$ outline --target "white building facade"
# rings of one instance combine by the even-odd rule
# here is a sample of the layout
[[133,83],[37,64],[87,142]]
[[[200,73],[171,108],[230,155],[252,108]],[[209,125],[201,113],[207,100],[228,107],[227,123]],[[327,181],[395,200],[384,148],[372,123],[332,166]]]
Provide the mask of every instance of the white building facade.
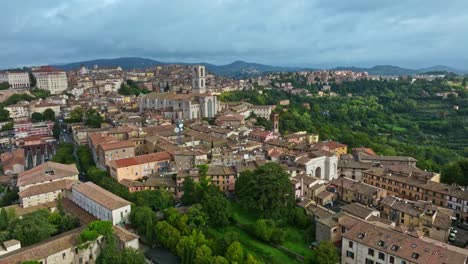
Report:
[[36,79],[36,84],[39,89],[47,90],[51,92],[51,94],[60,94],[64,92],[68,87],[67,76],[65,72],[54,69],[51,67],[42,67],[35,71],[32,72]]
[[131,210],[131,203],[90,182],[84,183],[77,183],[72,186],[71,200],[77,205],[92,215],[101,220],[110,221],[115,225],[123,225],[129,222],[129,217]]
[[209,118],[213,118],[220,110],[218,98],[217,96],[208,94],[201,94],[197,95],[193,94],[183,94],[161,93],[151,93],[140,98],[140,111],[149,110],[153,109],[158,110],[167,118],[170,118],[174,120],[179,119],[190,119]]
[[6,106],[3,108],[8,111],[9,111],[10,117],[11,118],[15,120],[15,121],[22,120],[26,119],[30,117],[29,107],[29,103],[25,101],[21,102],[18,102],[17,104]]
[[464,264],[467,262],[468,250],[449,245],[429,238],[421,238],[393,230],[387,227],[382,227],[369,223],[362,222],[353,227],[349,230],[342,234],[341,261],[342,264],[380,264],[386,263],[393,264],[414,264],[437,263]]
[[295,162],[299,167],[302,167],[307,175],[319,178],[323,180],[327,180],[329,181],[338,178],[337,166],[338,164],[338,159],[336,155],[325,155],[317,156],[309,155],[311,156],[302,157],[298,158]]
[[0,71],[0,83],[4,82],[8,82],[11,88],[15,89],[16,88],[26,88],[30,87],[30,80],[29,75],[27,72],[19,71]]
[[192,66],[192,89],[193,93],[202,94],[206,92],[206,79],[205,81],[206,75],[205,66],[197,65],[196,66]]

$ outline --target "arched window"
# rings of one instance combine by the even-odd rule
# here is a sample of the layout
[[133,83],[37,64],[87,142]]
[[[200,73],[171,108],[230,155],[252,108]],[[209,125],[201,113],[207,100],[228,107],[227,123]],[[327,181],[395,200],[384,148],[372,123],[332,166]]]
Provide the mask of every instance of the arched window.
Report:
[[319,168],[316,168],[315,173],[315,177],[321,178],[321,174],[322,176],[321,171],[321,167],[317,167]]
[[209,118],[213,117],[213,104],[211,99],[209,99],[207,103],[208,116]]

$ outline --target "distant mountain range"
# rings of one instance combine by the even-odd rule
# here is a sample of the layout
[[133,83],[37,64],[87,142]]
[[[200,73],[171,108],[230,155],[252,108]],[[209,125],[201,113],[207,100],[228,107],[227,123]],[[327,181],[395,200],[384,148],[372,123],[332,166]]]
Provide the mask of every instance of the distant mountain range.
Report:
[[[114,67],[119,66],[124,69],[145,68],[171,64],[196,65],[204,65],[208,71],[217,75],[238,78],[245,78],[259,75],[270,72],[287,72],[303,70],[312,70],[312,68],[300,67],[290,67],[274,66],[255,63],[251,63],[243,61],[237,61],[224,65],[216,65],[208,63],[173,63],[163,62],[151,59],[136,57],[123,57],[112,59],[101,59],[69,63],[67,64],[53,65],[54,67],[65,70],[77,69],[82,65],[89,67],[96,65],[103,67]],[[350,70],[358,72],[367,72],[371,75],[412,75],[420,73],[433,72],[451,72],[462,75],[468,72],[441,65],[418,69],[408,69],[390,65],[378,65],[371,68],[353,67],[337,67],[332,69],[337,70]]]
[[440,72],[456,73],[454,74],[462,75],[466,73],[466,71],[455,69],[447,66],[439,65],[434,66],[425,68],[415,69],[409,69],[391,65],[377,65],[370,68],[348,67],[337,67],[333,69],[340,70],[350,70],[358,72],[367,72],[371,75],[385,75],[389,76],[396,75],[394,76],[411,75],[419,74],[423,73]]

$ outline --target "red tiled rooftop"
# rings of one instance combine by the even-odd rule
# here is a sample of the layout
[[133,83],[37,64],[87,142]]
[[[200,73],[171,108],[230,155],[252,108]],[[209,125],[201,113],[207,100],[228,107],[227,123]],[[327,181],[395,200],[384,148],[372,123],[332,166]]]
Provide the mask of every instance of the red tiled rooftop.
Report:
[[88,198],[110,210],[113,210],[121,208],[131,204],[130,202],[110,192],[91,182],[86,182],[84,183],[80,182],[76,182],[72,187],[73,192],[76,191],[82,194]]
[[[75,164],[70,164],[70,165],[53,162],[49,161],[33,168],[27,171],[22,172],[18,175],[17,186],[23,186],[49,181],[58,180],[67,177],[78,175],[78,170]],[[53,174],[47,172],[53,172]]]
[[329,142],[325,142],[324,145],[331,149],[346,147],[348,146],[346,145],[338,142],[332,141],[327,141]]
[[152,153],[144,155],[122,159],[117,160],[113,161],[111,166],[118,168],[119,168],[138,165],[157,161],[171,160],[171,155],[167,152],[159,152],[155,153]]
[[376,153],[370,148],[366,148],[362,147],[360,148],[353,148],[352,151],[355,152],[353,151],[358,152],[364,152],[364,153],[369,155],[376,156]]
[[61,71],[57,69],[50,66],[42,66],[38,69],[33,71],[36,72],[59,72]]
[[258,131],[254,131],[250,132],[250,135],[252,135],[260,137],[266,137],[271,133],[270,131],[266,131],[265,129],[265,131],[257,130]]
[[111,150],[126,148],[134,147],[134,145],[133,141],[127,140],[123,141],[119,141],[113,142],[103,143],[100,145],[101,147],[104,151]]

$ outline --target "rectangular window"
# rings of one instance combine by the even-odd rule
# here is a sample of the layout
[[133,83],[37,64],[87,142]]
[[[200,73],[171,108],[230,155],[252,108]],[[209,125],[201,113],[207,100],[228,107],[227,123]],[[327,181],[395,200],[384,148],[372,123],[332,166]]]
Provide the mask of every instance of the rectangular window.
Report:
[[389,262],[390,264],[394,264],[395,262],[395,260],[393,256],[390,256],[389,258]]
[[378,257],[379,259],[384,260],[385,260],[385,254],[381,252],[379,252]]
[[374,256],[374,250],[371,248],[369,248],[368,251],[368,255],[373,256]]
[[374,261],[366,258],[365,263],[366,264],[374,264]]
[[349,241],[349,248],[353,248],[353,242],[351,241]]
[[348,251],[346,252],[346,256],[352,259],[354,259],[354,252]]

